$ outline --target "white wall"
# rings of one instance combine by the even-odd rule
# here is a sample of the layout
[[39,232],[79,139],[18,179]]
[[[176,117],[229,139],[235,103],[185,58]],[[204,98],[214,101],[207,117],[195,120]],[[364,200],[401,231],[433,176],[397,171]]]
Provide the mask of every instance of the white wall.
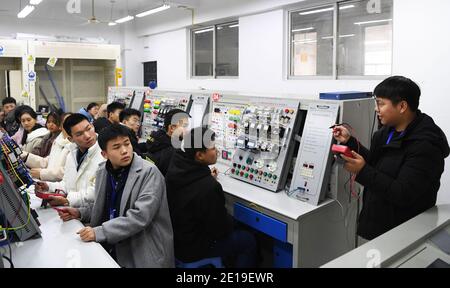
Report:
[[[449,15],[450,9],[450,0],[394,0],[394,73],[404,75],[415,80],[422,87],[422,94],[420,108],[426,113],[432,116],[436,122],[450,139],[450,114],[448,109],[450,102],[448,95],[450,91],[450,83],[449,79],[450,71],[450,19]],[[450,159],[446,159],[446,170],[441,179],[441,190],[437,201],[450,203]]]
[[121,26],[121,30],[123,38],[122,45],[121,44],[122,51],[121,56],[122,60],[123,76],[123,86],[143,86],[143,73],[142,54],[143,48],[142,44],[142,40],[137,37],[136,30],[135,22],[129,22]]
[[284,17],[282,9],[270,12],[240,18],[239,43],[240,47],[239,56],[240,61],[239,74],[239,79],[229,79],[203,80],[189,79],[188,72],[188,34],[185,28],[144,38],[142,45],[146,46],[143,51],[143,61],[158,61],[158,82],[160,88],[172,88],[195,89],[202,87],[207,89],[226,90],[234,90],[254,92],[285,93],[292,93],[312,95],[317,95],[321,92],[335,90],[372,90],[377,81],[369,81],[365,80],[353,81],[314,80],[300,81],[285,80],[283,74],[284,49],[283,30]]
[[[192,2],[195,9],[194,18],[194,23],[197,24],[224,18],[241,16],[250,14],[261,13],[265,11],[272,10],[294,3],[301,2],[305,0],[228,0],[196,0],[198,1],[187,1]],[[192,25],[192,15],[189,10],[177,9],[171,9],[159,14],[155,14],[151,16],[136,20],[137,26],[136,33],[140,36],[175,30],[185,26]],[[309,0],[309,2],[319,3],[325,0]]]
[[[143,38],[140,45],[144,46],[142,61],[158,61],[158,77],[159,87],[163,89],[177,88],[182,89],[196,89],[200,87],[215,90],[236,90],[249,92],[292,93],[307,95],[317,95],[323,91],[362,90],[372,91],[380,80],[284,80],[285,51],[284,44],[284,14],[282,9],[240,18],[240,60],[239,79],[229,80],[197,80],[188,78],[188,34],[184,28]],[[450,138],[450,113],[441,107],[450,104],[446,94],[450,91],[450,83],[447,79],[450,71],[450,36],[450,19],[447,14],[450,9],[450,1],[444,0],[394,0],[394,56],[393,73],[408,76],[420,84],[423,90],[421,109],[432,116]],[[446,159],[447,168],[442,177],[442,186],[438,198],[439,203],[450,203],[450,160]],[[137,30],[138,36],[146,30],[139,26]],[[164,30],[163,24],[159,24],[158,29]],[[173,23],[166,28],[174,29]],[[154,27],[147,31],[156,32]]]

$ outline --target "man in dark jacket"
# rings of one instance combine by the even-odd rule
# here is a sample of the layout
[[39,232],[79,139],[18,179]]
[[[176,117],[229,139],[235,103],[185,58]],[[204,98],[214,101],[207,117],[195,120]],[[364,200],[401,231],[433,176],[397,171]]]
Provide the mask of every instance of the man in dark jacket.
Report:
[[4,130],[11,136],[13,136],[18,130],[20,126],[18,122],[16,120],[15,114],[16,104],[16,100],[12,97],[8,97],[2,100],[2,104],[3,108],[2,109],[4,113],[4,121],[2,121],[1,125]]
[[117,102],[113,102],[107,105],[107,118],[101,117],[94,121],[93,123],[95,130],[96,133],[100,133],[103,129],[113,124],[119,124],[120,122],[120,114],[125,108],[125,104]]
[[184,150],[176,150],[166,176],[166,181],[169,205],[174,233],[175,257],[182,262],[193,262],[205,258],[220,256],[225,259],[234,258],[234,267],[254,267],[256,262],[256,243],[253,235],[245,231],[233,230],[233,221],[225,207],[225,199],[221,184],[216,180],[208,166],[216,163],[217,157],[217,151],[214,145],[215,133],[204,127],[199,127],[191,130],[185,137],[183,146]]
[[445,134],[434,122],[432,118],[418,110],[420,94],[420,88],[412,80],[399,76],[394,76],[385,80],[377,86],[374,92],[376,96],[377,106],[376,111],[383,127],[374,134],[370,150],[362,146],[355,138],[351,137],[349,130],[342,126],[337,126],[334,130],[334,138],[343,144],[348,145],[353,151],[353,158],[342,156],[346,162],[344,168],[350,172],[356,174],[356,181],[365,187],[363,198],[363,205],[358,224],[358,235],[367,240],[371,240],[427,210],[435,205],[438,191],[440,186],[440,178],[444,170],[444,159],[449,155],[450,149]]
[[172,137],[177,137],[177,142],[181,141],[186,129],[189,125],[189,119],[190,117],[188,113],[180,109],[173,109],[167,113],[164,119],[164,130],[154,131],[150,136],[147,142],[146,149],[147,155],[155,164],[159,169],[163,175],[166,175],[168,167],[175,152],[175,148],[172,144]]
[[141,158],[144,151],[141,149],[146,147],[145,143],[139,144],[139,138],[138,138],[141,122],[141,114],[138,110],[131,108],[127,108],[120,112],[119,119],[121,124],[125,126],[129,129],[130,139],[133,149]]

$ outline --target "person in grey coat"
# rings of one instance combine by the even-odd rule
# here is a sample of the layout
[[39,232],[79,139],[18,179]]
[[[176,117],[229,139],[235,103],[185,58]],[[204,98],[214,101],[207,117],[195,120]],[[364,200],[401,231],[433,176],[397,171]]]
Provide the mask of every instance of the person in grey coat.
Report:
[[61,208],[58,212],[63,221],[74,219],[80,219],[91,224],[78,232],[81,239],[86,242],[94,241],[100,243],[122,267],[131,268],[167,268],[174,267],[174,256],[173,233],[167,200],[165,182],[163,177],[155,165],[141,158],[133,151],[127,128],[116,123],[102,130],[97,141],[102,150],[102,155],[109,160],[101,164],[97,173],[95,192],[96,196],[94,204],[80,208]]

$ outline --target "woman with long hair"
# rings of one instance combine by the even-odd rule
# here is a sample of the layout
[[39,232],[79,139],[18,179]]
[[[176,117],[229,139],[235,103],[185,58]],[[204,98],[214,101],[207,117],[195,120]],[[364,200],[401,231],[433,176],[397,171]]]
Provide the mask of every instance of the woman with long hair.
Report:
[[49,134],[43,138],[42,145],[39,146],[34,149],[31,153],[37,155],[41,157],[47,157],[50,153],[53,143],[58,136],[60,135],[61,131],[61,117],[59,113],[57,112],[52,112],[48,114],[46,122],[46,127],[49,132]]
[[31,168],[30,174],[31,174],[33,178],[48,181],[56,182],[62,180],[64,175],[64,169],[67,157],[70,152],[69,146],[72,144],[68,139],[68,135],[63,128],[63,124],[65,119],[73,113],[66,113],[59,117],[60,128],[62,131],[54,141],[51,147],[50,153],[48,157],[41,157],[37,155],[25,152],[21,156],[27,167]]
[[18,115],[18,119],[20,120],[20,123],[24,130],[22,139],[20,143],[22,147],[22,151],[31,152],[42,144],[43,138],[50,132],[37,122],[37,115],[35,111],[29,106],[25,106]]

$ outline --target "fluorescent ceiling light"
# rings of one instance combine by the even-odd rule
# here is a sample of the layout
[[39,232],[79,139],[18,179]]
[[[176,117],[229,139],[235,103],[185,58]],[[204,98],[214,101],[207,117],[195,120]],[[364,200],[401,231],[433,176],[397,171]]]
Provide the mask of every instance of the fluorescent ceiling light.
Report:
[[136,15],[136,17],[140,18],[143,17],[160,12],[168,9],[172,7],[171,6],[166,4],[159,7],[146,11]]
[[37,5],[41,3],[43,1],[41,0],[30,0],[30,4],[33,5]]
[[309,39],[305,39],[303,40],[294,40],[291,42],[301,44],[313,43],[317,43],[317,40]]
[[[314,10],[303,12],[298,13],[301,15],[307,15],[320,13],[324,12],[333,11],[334,9],[334,7],[328,7],[330,8],[326,8]],[[339,10],[343,10],[356,7],[353,5],[345,5],[340,7]]]
[[383,19],[381,20],[366,21],[364,22],[356,22],[353,24],[358,25],[371,24],[385,22],[389,22],[393,20],[391,19]]
[[239,27],[239,24],[234,24],[227,27],[231,28]]
[[[346,35],[340,35],[339,38],[346,38],[353,37],[356,35],[354,34],[348,34]],[[322,39],[332,39],[335,37],[331,36],[326,36],[322,37]]]
[[298,32],[312,30],[315,28],[313,27],[307,27],[309,28],[304,28],[292,30],[292,32]]
[[214,28],[207,28],[209,29],[199,30],[194,32],[195,34],[199,34],[209,32],[214,30]]
[[109,21],[108,26],[114,26],[118,24],[114,22],[110,22]]
[[125,17],[117,20],[114,22],[121,24],[119,23],[123,23],[134,19],[134,16],[131,16],[129,15]]
[[356,6],[354,5],[347,5],[339,7],[339,10],[343,10],[353,8]]
[[303,15],[307,15],[319,13],[330,11],[333,11],[334,9],[334,7],[329,7],[331,8],[326,8],[314,10],[309,11],[305,12],[301,12],[298,14]]
[[26,6],[22,9],[23,10],[19,12],[17,16],[19,18],[24,18],[28,16],[35,8],[35,6],[28,5]]

